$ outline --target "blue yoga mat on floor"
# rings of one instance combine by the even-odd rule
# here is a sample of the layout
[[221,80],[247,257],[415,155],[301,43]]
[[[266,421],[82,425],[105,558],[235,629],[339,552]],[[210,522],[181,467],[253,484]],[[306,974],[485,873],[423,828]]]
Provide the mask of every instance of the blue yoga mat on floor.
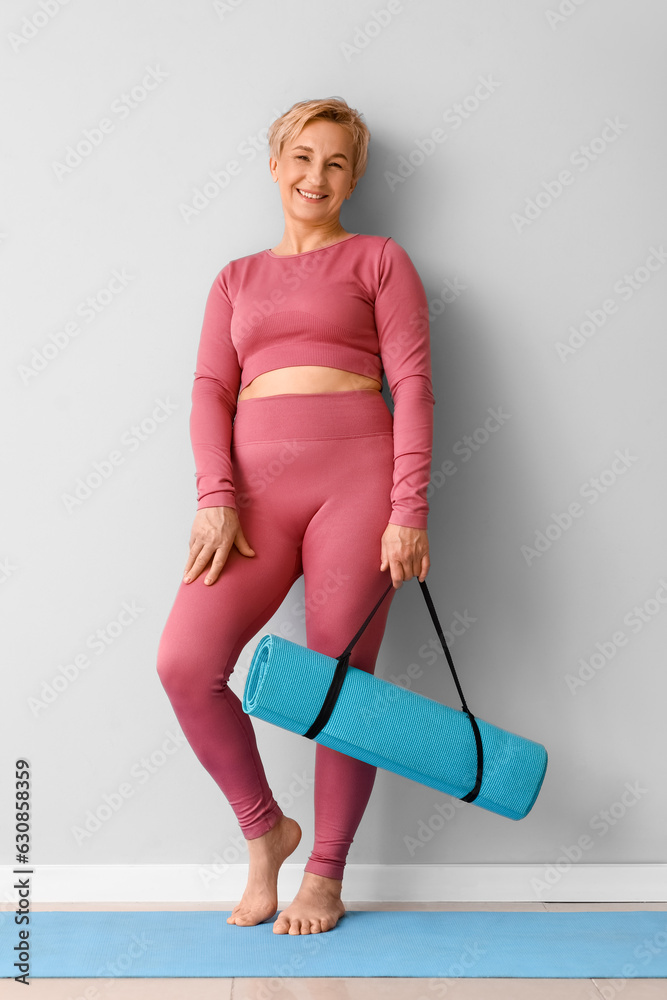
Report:
[[[476,743],[468,715],[350,665],[329,721],[315,738],[316,742],[461,799],[475,786],[477,767]],[[315,720],[323,704],[337,664],[337,660],[275,635],[262,636],[252,656],[241,705],[246,713],[303,736]],[[515,820],[524,818],[534,804],[542,784],[547,766],[547,752],[541,744],[506,731],[476,717],[482,741],[484,761],[482,786],[474,804]]]
[[[657,978],[667,977],[667,913],[658,911],[604,912],[349,911],[332,930],[312,935],[273,934],[273,920],[249,928],[226,924],[231,911],[73,912],[37,911],[30,914],[31,977],[39,978],[304,977],[372,977]],[[0,975],[15,976],[13,946],[19,942],[13,922],[6,919],[0,928]]]

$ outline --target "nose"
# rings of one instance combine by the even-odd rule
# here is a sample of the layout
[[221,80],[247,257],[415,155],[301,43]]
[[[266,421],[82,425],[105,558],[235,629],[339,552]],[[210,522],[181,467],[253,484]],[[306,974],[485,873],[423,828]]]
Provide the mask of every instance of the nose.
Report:
[[324,165],[319,166],[316,164],[312,163],[308,165],[308,169],[306,175],[308,182],[312,184],[314,188],[319,188],[323,186],[324,176]]

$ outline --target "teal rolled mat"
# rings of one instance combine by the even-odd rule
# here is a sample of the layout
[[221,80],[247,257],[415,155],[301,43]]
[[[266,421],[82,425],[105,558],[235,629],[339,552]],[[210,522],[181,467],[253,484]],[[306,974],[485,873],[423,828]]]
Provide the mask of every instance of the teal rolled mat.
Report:
[[[349,665],[328,722],[314,738],[323,745],[461,799],[475,786],[478,764],[475,736],[467,714]],[[251,659],[241,707],[248,714],[300,735],[305,735],[323,706],[339,661],[273,634],[262,636]],[[541,744],[506,731],[476,717],[483,748],[483,770],[481,787],[473,803],[515,821],[525,817],[536,801],[547,767],[547,752]]]

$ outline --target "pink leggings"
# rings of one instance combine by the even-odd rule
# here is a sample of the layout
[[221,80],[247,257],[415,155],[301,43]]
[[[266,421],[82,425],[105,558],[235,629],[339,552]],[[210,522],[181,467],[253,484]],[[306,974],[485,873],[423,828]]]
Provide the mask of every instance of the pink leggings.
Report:
[[[234,545],[215,584],[204,585],[205,570],[190,584],[181,583],[158,645],[158,674],[192,750],[228,799],[246,839],[255,839],[271,829],[283,813],[271,791],[258,750],[252,721],[227,683],[241,650],[253,639],[252,650],[298,578],[304,576],[306,641],[308,648],[336,657],[343,651],[391,581],[390,569],[380,572],[381,538],[390,518],[393,471],[393,417],[379,390],[351,390],[310,394],[285,394],[239,400],[233,427],[231,455],[240,525],[256,556],[243,556]],[[315,842],[304,871],[338,879],[343,877],[347,854],[372,792],[376,767],[316,743],[314,783]],[[395,590],[390,591],[353,649],[351,664],[373,673]],[[302,643],[298,629],[288,637]]]

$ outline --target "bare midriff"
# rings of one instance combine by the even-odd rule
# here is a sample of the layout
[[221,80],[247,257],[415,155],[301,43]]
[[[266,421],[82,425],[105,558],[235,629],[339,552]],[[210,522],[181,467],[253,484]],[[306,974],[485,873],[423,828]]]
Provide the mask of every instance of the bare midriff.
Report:
[[377,379],[340,369],[321,366],[291,366],[272,370],[256,376],[241,392],[238,399],[295,393],[305,394],[369,389],[381,392],[382,386]]

